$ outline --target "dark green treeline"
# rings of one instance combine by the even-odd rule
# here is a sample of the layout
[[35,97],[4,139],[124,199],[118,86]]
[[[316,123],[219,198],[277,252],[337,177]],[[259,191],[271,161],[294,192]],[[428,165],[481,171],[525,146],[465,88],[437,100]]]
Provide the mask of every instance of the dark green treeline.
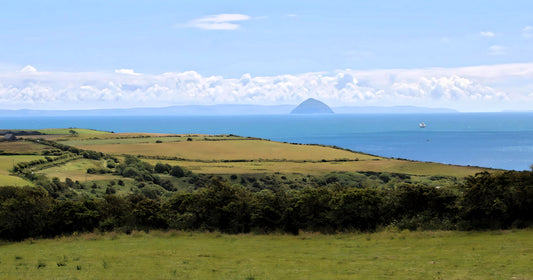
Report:
[[192,192],[176,192],[169,198],[149,198],[140,194],[132,194],[127,196],[107,195],[102,198],[83,198],[60,200],[50,195],[50,190],[40,188],[0,187],[0,240],[20,240],[32,237],[49,237],[77,232],[106,231],[123,231],[161,229],[216,231],[227,233],[258,233],[283,232],[297,234],[300,230],[330,233],[345,231],[373,231],[381,227],[393,226],[402,229],[442,229],[457,230],[502,229],[528,227],[533,224],[533,172],[519,172],[511,171],[500,174],[481,173],[467,178],[464,184],[448,188],[439,188],[422,185],[403,183],[393,189],[377,189],[344,187],[340,185],[313,188],[252,191],[246,188],[215,179],[204,187]]

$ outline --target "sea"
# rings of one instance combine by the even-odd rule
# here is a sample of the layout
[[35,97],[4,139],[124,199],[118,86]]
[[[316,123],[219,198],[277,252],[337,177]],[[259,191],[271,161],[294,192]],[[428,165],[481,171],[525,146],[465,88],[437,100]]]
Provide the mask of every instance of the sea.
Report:
[[[529,113],[455,113],[433,114],[358,114],[292,115],[186,116],[92,116],[52,117],[42,116],[0,117],[0,129],[31,129],[76,127],[118,132],[134,132],[210,134],[230,134],[263,138],[281,142],[331,145],[380,156],[450,164],[477,166],[513,170],[529,170],[533,162],[533,112]],[[425,129],[418,126],[422,122],[426,124]]]

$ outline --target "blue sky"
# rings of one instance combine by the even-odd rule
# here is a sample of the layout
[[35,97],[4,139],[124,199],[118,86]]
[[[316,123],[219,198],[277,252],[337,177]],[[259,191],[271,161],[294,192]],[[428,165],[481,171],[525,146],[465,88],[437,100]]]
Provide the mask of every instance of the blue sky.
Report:
[[0,11],[0,103],[0,107],[19,108],[82,108],[160,106],[180,104],[249,103],[274,104],[295,104],[308,97],[316,97],[336,105],[411,105],[437,107],[447,106],[466,111],[497,110],[502,109],[533,110],[533,73],[533,1],[156,1],[21,1],[3,1]]

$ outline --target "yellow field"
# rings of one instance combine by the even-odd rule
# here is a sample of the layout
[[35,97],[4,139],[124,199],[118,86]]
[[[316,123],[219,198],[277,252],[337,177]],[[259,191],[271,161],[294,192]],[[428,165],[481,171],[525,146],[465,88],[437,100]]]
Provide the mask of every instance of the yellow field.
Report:
[[306,145],[298,145],[262,140],[227,140],[225,141],[196,141],[174,142],[154,144],[150,143],[119,144],[99,145],[79,145],[80,148],[118,155],[123,154],[127,154],[151,156],[161,156],[176,157],[195,160],[255,160],[259,159],[270,160],[274,160],[313,161],[346,159],[353,160],[357,159],[362,160],[377,159],[378,157],[327,147]]

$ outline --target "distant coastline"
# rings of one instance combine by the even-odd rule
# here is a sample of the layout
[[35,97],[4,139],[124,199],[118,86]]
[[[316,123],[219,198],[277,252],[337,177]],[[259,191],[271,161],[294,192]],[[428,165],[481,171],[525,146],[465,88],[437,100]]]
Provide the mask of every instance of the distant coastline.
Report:
[[[46,110],[16,109],[12,110],[4,109],[0,110],[0,116],[4,117],[15,116],[185,116],[190,115],[199,116],[203,115],[207,116],[220,115],[280,115],[289,114],[297,105],[247,105],[231,104],[229,105],[186,105],[163,107],[129,108],[103,109],[79,110]],[[447,108],[434,108],[410,106],[394,106],[390,107],[368,106],[343,106],[339,107],[331,107],[334,112],[338,114],[406,114],[429,113],[459,113],[456,110]]]

